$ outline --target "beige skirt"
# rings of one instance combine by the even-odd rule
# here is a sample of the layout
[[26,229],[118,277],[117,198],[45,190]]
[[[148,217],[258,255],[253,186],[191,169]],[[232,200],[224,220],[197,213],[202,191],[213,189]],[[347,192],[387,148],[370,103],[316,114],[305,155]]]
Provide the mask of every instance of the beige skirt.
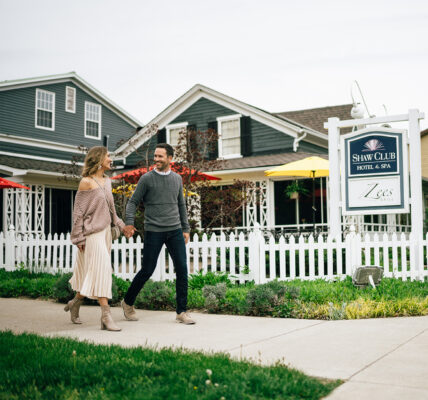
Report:
[[107,226],[103,231],[97,232],[90,235],[86,236],[85,251],[78,250],[77,257],[74,267],[73,275],[69,282],[73,290],[78,292],[82,295],[92,299],[96,299],[100,297],[112,298],[112,278],[111,255],[111,246],[112,242],[110,226]]

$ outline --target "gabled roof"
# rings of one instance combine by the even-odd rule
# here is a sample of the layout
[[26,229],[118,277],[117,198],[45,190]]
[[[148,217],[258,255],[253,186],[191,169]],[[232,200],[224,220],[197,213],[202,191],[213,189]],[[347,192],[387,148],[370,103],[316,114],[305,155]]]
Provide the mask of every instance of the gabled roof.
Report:
[[75,72],[70,72],[68,73],[37,77],[15,80],[0,81],[0,91],[2,91],[28,87],[45,85],[64,82],[72,82],[81,89],[89,94],[110,110],[117,114],[135,128],[143,126],[143,125],[139,120],[132,116],[87,82]]
[[142,129],[115,151],[116,157],[126,157],[150,138],[147,134],[151,126],[157,125],[158,129],[162,129],[182,113],[193,104],[201,98],[205,98],[232,110],[240,114],[247,116],[294,138],[298,137],[300,133],[306,132],[307,134],[305,141],[310,142],[323,147],[327,147],[327,135],[310,127],[282,116],[278,116],[265,111],[223,94],[200,84],[196,84],[187,92],[154,118]]
[[275,113],[273,115],[295,121],[320,132],[328,133],[323,124],[331,117],[336,117],[342,120],[349,120],[351,117],[351,110],[353,106],[352,104],[344,104],[346,105],[330,106],[326,107],[292,111]]

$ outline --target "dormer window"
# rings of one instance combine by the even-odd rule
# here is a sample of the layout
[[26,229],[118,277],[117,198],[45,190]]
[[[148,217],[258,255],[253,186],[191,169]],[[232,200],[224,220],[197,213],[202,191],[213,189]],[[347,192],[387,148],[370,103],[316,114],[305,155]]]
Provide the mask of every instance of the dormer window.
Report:
[[84,132],[85,137],[95,139],[101,139],[101,105],[89,102],[85,102],[85,134]]
[[53,131],[55,128],[55,93],[40,89],[36,89],[35,125],[36,128],[44,129]]
[[76,89],[72,87],[66,86],[66,91],[65,110],[66,112],[75,113],[76,101]]
[[187,129],[188,124],[189,123],[186,122],[182,123],[174,124],[166,126],[166,137],[167,143],[174,147],[178,145],[179,138],[181,132]]
[[219,157],[224,159],[241,157],[241,139],[240,124],[241,114],[222,117],[217,118],[218,125],[219,143]]

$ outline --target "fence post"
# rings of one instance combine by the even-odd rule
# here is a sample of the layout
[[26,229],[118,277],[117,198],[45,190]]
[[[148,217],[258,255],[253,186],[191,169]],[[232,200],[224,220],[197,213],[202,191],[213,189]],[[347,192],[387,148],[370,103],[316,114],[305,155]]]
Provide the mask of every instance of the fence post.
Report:
[[262,240],[264,240],[261,232],[259,223],[255,222],[254,229],[249,235],[249,269],[252,276],[256,284],[262,283],[261,270],[263,266],[260,263],[261,246],[263,245]]
[[346,248],[347,253],[346,258],[346,275],[352,276],[356,267],[361,264],[361,241],[359,235],[356,234],[356,229],[354,225],[350,225],[350,233],[347,235],[346,240],[347,245]]
[[15,244],[16,240],[15,233],[15,229],[13,225],[11,224],[6,232],[5,239],[5,267],[6,271],[13,271],[15,268]]

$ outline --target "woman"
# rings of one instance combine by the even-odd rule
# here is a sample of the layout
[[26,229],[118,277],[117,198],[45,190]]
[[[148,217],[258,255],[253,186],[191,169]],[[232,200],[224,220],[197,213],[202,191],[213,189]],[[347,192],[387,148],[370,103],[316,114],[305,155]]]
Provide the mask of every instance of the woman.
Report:
[[111,169],[112,160],[106,147],[97,146],[90,149],[85,158],[81,181],[75,199],[73,214],[73,226],[71,234],[71,240],[79,249],[72,278],[70,280],[71,288],[76,291],[76,295],[63,309],[70,312],[72,322],[76,324],[82,323],[79,317],[79,309],[85,297],[98,300],[102,310],[101,323],[101,328],[116,332],[121,330],[113,321],[107,299],[112,299],[112,290],[111,243],[111,224],[116,225],[123,233],[124,222],[116,216],[110,180],[104,173]]

